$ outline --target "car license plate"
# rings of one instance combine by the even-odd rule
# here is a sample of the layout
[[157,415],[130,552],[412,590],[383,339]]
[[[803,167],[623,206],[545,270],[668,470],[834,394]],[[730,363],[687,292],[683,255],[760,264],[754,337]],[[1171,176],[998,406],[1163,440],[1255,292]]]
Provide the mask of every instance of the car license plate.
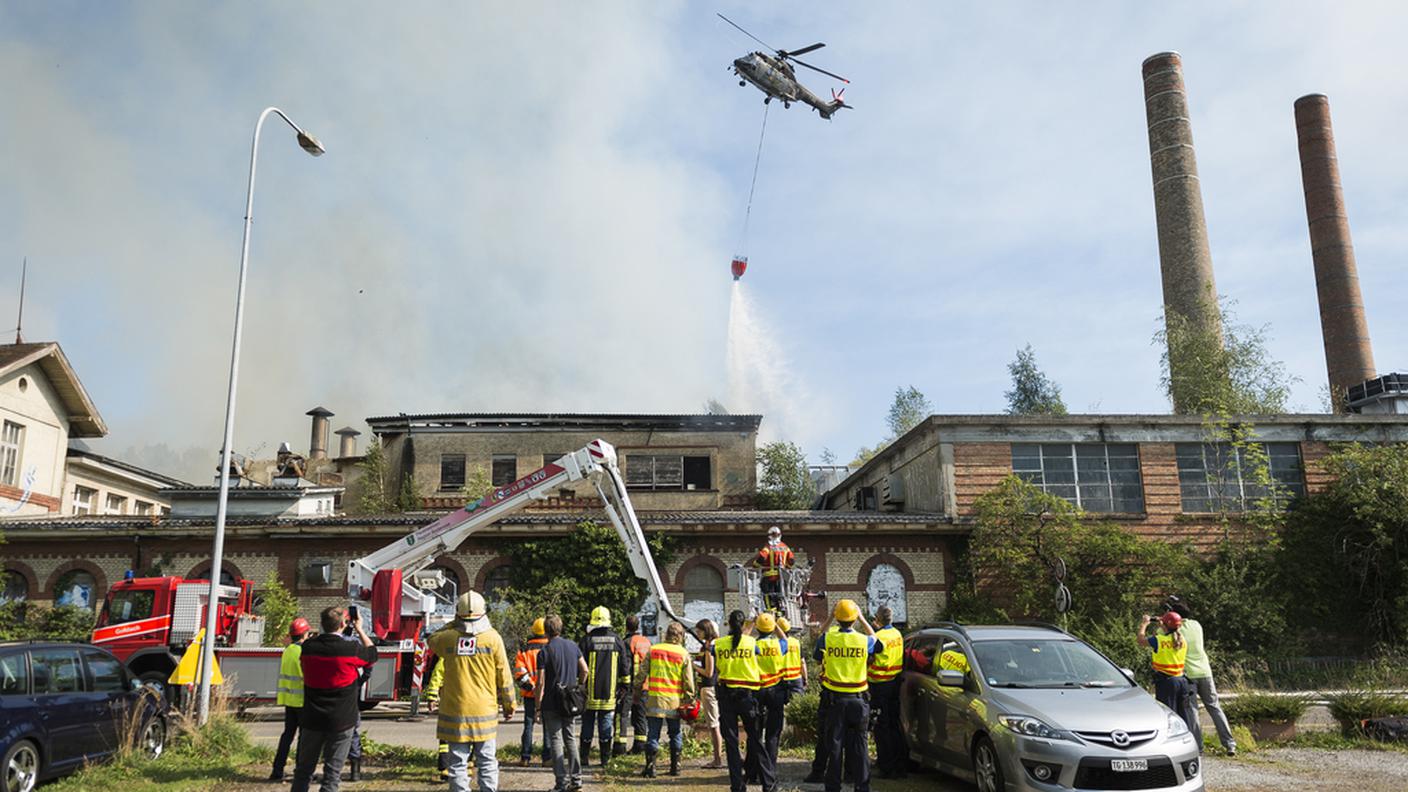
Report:
[[1111,759],[1111,770],[1117,772],[1136,772],[1148,770],[1148,759]]

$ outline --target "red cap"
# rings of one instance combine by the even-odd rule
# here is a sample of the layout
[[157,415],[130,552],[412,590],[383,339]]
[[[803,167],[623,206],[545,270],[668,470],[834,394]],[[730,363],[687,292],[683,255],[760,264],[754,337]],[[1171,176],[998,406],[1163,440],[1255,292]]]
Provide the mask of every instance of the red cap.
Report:
[[310,632],[311,627],[307,619],[302,617],[298,617],[293,620],[289,628],[289,635],[293,638],[298,638]]
[[1174,611],[1169,611],[1162,615],[1160,620],[1163,626],[1166,630],[1173,631],[1180,628],[1183,620],[1180,614]]

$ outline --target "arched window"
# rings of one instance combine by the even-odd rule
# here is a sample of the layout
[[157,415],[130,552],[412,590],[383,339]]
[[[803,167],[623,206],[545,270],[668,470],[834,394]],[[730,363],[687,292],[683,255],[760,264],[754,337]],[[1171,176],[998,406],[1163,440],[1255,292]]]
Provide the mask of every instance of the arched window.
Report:
[[693,622],[706,618],[714,621],[717,626],[723,624],[725,616],[724,601],[724,579],[717,569],[707,564],[697,564],[688,570],[684,578],[684,616],[686,620]]
[[502,602],[504,593],[511,587],[510,565],[502,564],[489,571],[485,578],[482,594],[488,603],[497,604]]
[[54,602],[56,606],[77,606],[92,610],[95,605],[95,601],[98,596],[96,581],[92,574],[83,570],[72,570],[60,577],[55,587]]
[[22,573],[14,570],[6,570],[0,577],[0,604],[25,601],[28,597],[28,582]]
[[462,584],[458,574],[451,568],[439,565],[428,567],[427,571],[440,572],[445,581],[436,591],[436,614],[449,618],[454,618],[455,603],[462,590]]
[[907,601],[905,580],[902,572],[892,564],[882,562],[874,566],[870,571],[866,587],[867,607],[868,613],[873,616],[878,608],[883,605],[888,605],[892,611],[892,620],[898,624],[907,623]]
[[[220,579],[220,584],[238,588],[240,584],[240,579],[233,574],[228,568],[222,568]],[[209,580],[210,570],[210,566],[205,566],[198,572],[191,577],[194,579],[202,579]]]

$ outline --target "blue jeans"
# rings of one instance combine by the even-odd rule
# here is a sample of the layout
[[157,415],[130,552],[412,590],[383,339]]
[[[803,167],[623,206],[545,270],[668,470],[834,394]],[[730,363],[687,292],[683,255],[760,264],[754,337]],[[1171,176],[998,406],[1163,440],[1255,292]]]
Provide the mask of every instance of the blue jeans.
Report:
[[[523,703],[524,707],[523,711],[524,723],[522,733],[520,758],[528,762],[532,757],[534,723],[538,720],[536,701],[532,698],[524,698]],[[542,757],[545,761],[551,758],[548,743],[548,736],[546,732],[546,724],[544,724],[544,738],[542,748]]]
[[598,737],[603,750],[609,750],[613,739],[613,724],[614,712],[610,710],[595,710],[587,709],[582,714],[581,741],[584,747],[590,747],[592,739],[593,724],[595,724]]
[[490,739],[482,742],[472,743],[450,743],[448,764],[449,776],[449,788],[451,792],[468,792],[469,788],[468,762],[472,760],[478,773],[480,792],[498,792],[499,768],[496,756],[496,739]]
[[668,724],[668,735],[672,751],[678,752],[682,749],[683,739],[679,718],[649,717],[648,721],[648,737],[646,747],[647,752],[651,754],[658,752],[660,735],[662,728],[662,724]]

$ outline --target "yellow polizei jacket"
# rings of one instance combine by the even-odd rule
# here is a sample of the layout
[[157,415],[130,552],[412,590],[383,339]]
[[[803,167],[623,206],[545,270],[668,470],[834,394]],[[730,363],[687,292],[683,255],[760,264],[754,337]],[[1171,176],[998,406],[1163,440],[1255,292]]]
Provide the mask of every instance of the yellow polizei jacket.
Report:
[[439,712],[437,722],[437,740],[448,743],[482,742],[496,737],[500,707],[512,712],[514,701],[509,663],[501,636],[490,626],[487,617],[471,621],[457,621],[432,635],[427,642],[428,648],[439,657],[444,680],[439,689]]

